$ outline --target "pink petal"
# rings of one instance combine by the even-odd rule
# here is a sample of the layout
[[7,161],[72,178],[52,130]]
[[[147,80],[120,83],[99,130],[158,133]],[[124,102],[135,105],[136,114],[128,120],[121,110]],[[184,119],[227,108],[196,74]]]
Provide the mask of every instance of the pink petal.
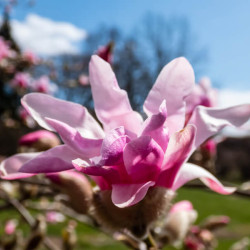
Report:
[[175,132],[183,128],[185,120],[185,105],[184,98],[190,94],[194,86],[194,73],[192,67],[188,61],[185,58],[181,57],[176,59],[175,59],[165,66],[160,73],[144,104],[144,110],[148,116],[159,113],[158,112],[159,107],[164,99],[166,102],[168,114],[167,123],[169,130],[170,135]]
[[239,127],[249,120],[250,116],[250,104],[246,104],[244,105],[240,105],[228,108],[210,108],[199,106],[195,109],[191,118],[188,123],[193,124],[197,127],[197,133],[195,142],[194,146],[196,148],[208,138],[214,135],[224,128],[226,125]]
[[126,91],[119,88],[116,78],[109,64],[94,54],[91,59],[89,67],[89,74],[91,87],[95,106],[95,110],[98,118],[104,126],[105,130],[107,130],[121,126],[125,126],[125,129],[129,130],[135,133],[139,130],[142,123],[142,118],[139,113],[132,110]]
[[191,202],[187,200],[183,200],[181,201],[180,201],[174,204],[171,208],[169,212],[170,213],[174,213],[184,211],[191,211],[193,210],[193,206]]
[[166,151],[169,139],[168,130],[166,126],[164,126],[167,116],[166,101],[164,100],[161,105],[159,109],[159,113],[151,116],[145,121],[143,125],[141,134],[142,136],[147,135],[152,137],[161,147],[164,152]]
[[42,153],[20,153],[22,154],[17,154],[8,158],[1,162],[0,167],[0,177],[3,179],[11,180],[18,179],[27,178],[32,176],[36,174],[20,173],[19,170],[22,166],[24,164],[38,156],[38,155]]
[[237,189],[233,187],[225,187],[220,183],[218,179],[214,177],[211,173],[204,169],[196,165],[189,163],[187,163],[183,165],[183,166],[180,170],[177,176],[171,189],[175,190],[179,188],[185,184],[186,183],[194,179],[198,178],[207,186],[212,190],[218,193],[226,195],[232,193]]
[[170,137],[170,139],[167,150],[164,156],[164,160],[162,164],[162,170],[156,185],[166,187],[168,188],[171,187],[178,172],[183,163],[187,160],[191,153],[191,152],[195,138],[196,129],[193,125],[188,125],[182,130],[181,131],[174,134]]
[[104,134],[100,126],[88,112],[84,107],[78,104],[58,99],[48,95],[39,93],[32,93],[25,95],[22,99],[22,104],[26,109],[38,123],[38,124],[46,129],[53,131],[53,128],[45,121],[45,117],[49,118],[63,122],[76,129],[85,137],[92,138],[102,138]]
[[128,174],[134,182],[140,183],[141,182],[146,182],[150,180],[154,180],[159,173],[163,159],[164,153],[160,147],[151,137],[147,136],[142,136],[136,139],[135,139],[130,142],[125,146],[123,156],[124,164],[126,168]]
[[74,128],[71,127],[65,123],[53,119],[45,118],[45,121],[54,129],[58,132],[64,143],[80,154],[82,154],[83,157],[92,158],[92,157],[100,155],[101,147],[103,139],[90,139],[82,137],[80,133]]
[[72,160],[76,158],[80,157],[80,155],[65,145],[60,145],[49,150],[45,151],[33,159],[24,164],[19,171],[23,173],[31,173],[35,174],[40,173],[49,173],[62,171],[72,169],[75,167],[72,164]]
[[126,144],[129,140],[128,136],[125,135],[125,132],[124,127],[120,127],[113,130],[109,131],[103,141],[101,153],[102,159],[101,157],[100,165],[108,165],[108,166],[112,165],[116,165],[122,163],[123,159],[123,151]]
[[145,196],[149,188],[149,187],[154,186],[155,182],[151,181],[148,181],[150,182],[139,184],[113,184],[112,187],[112,201],[117,207],[122,208],[126,207],[131,206],[141,201]]
[[101,176],[109,183],[118,183],[120,180],[119,172],[115,169],[111,167],[107,166],[89,166],[89,164],[79,158],[72,161],[73,164],[76,169],[77,170],[85,174],[92,176]]

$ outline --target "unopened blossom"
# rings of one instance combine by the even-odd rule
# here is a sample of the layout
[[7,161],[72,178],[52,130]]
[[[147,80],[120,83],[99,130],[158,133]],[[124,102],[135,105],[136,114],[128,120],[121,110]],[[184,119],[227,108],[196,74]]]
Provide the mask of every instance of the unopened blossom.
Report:
[[18,143],[19,148],[18,149],[19,152],[37,152],[46,150],[54,147],[59,145],[61,143],[60,142],[57,136],[53,133],[49,131],[45,130],[40,130],[32,132],[31,132],[22,136],[19,140]]
[[168,244],[173,245],[177,247],[181,245],[187,234],[191,226],[195,221],[197,218],[197,214],[196,209],[195,211],[191,202],[186,200],[184,200],[174,204],[171,208],[167,216],[166,221],[163,227],[159,229],[158,236],[159,240],[161,241],[163,245]]
[[40,125],[46,129],[58,132],[64,144],[51,149],[37,155],[24,155],[20,154],[11,158],[25,164],[18,168],[11,167],[7,159],[0,166],[2,178],[11,179],[19,176],[26,177],[40,173],[49,173],[68,170],[75,168],[79,171],[91,176],[95,180],[101,191],[110,190],[112,203],[116,206],[122,208],[134,205],[143,200],[149,191],[158,187],[175,190],[194,178],[199,178],[211,189],[222,194],[228,194],[234,191],[234,188],[226,188],[211,174],[202,168],[186,162],[188,158],[200,144],[226,126],[240,126],[248,120],[250,115],[250,105],[240,105],[224,109],[212,108],[197,106],[185,127],[185,115],[186,97],[191,93],[194,86],[194,72],[187,60],[183,58],[177,58],[164,67],[144,103],[144,110],[148,117],[144,122],[139,113],[133,111],[130,105],[126,91],[120,89],[114,74],[109,64],[97,56],[93,56],[90,63],[89,74],[96,114],[103,127],[98,124],[85,108],[78,104],[60,100],[44,94],[34,93],[26,95],[22,100],[23,105]]

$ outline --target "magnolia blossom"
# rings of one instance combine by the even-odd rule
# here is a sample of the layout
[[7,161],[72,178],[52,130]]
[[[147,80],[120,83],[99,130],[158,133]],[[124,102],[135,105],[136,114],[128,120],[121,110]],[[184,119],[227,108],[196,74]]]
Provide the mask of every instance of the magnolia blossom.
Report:
[[28,73],[18,72],[15,76],[11,83],[12,87],[17,87],[23,89],[27,89],[29,87],[30,79],[30,75]]
[[9,179],[28,177],[40,173],[51,173],[75,168],[79,171],[91,176],[99,186],[102,191],[111,190],[112,203],[121,208],[134,205],[144,199],[149,189],[159,187],[175,190],[192,179],[199,178],[211,189],[222,194],[230,194],[235,188],[226,188],[211,174],[202,168],[186,162],[188,158],[199,145],[227,125],[240,126],[248,120],[250,115],[250,104],[237,106],[224,109],[212,108],[201,106],[196,107],[185,126],[185,116],[186,98],[192,92],[194,85],[194,72],[188,61],[184,58],[177,58],[164,67],[147,97],[144,104],[144,110],[148,117],[144,122],[139,113],[132,110],[126,91],[119,88],[116,78],[109,64],[94,54],[89,65],[89,74],[96,114],[103,127],[99,125],[83,106],[77,104],[61,100],[39,93],[32,93],[25,96],[22,100],[23,105],[37,122],[41,126],[49,130],[58,132],[64,144],[53,148],[42,153],[20,154],[3,161],[0,167],[2,178]]
[[212,86],[209,78],[205,77],[203,77],[198,84],[195,85],[191,93],[186,99],[186,117],[187,121],[191,117],[192,113],[195,109],[199,105],[207,107],[215,107],[217,106],[218,98],[218,94],[216,89],[212,88]]
[[55,91],[56,90],[55,88],[50,82],[49,78],[46,76],[41,76],[41,77],[37,79],[32,82],[31,86],[30,86],[33,91],[42,93],[46,93],[48,94]]
[[39,59],[36,55],[36,54],[31,51],[25,51],[23,54],[24,61],[25,60],[27,61],[31,64],[37,64],[39,60]]

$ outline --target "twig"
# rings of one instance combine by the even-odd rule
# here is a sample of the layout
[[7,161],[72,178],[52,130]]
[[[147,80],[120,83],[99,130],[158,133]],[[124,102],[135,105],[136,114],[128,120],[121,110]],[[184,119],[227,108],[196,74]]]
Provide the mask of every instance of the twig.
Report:
[[[33,228],[35,225],[36,221],[26,208],[20,203],[17,199],[11,198],[6,195],[5,199],[12,205],[13,205],[20,214],[31,228]],[[52,250],[60,250],[49,238],[45,237],[43,243],[47,248],[47,249]]]

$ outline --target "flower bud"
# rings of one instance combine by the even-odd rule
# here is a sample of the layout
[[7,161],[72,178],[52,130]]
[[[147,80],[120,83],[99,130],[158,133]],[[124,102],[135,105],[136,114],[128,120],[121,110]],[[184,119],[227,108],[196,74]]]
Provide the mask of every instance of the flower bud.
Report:
[[156,187],[158,188],[151,188],[148,192],[144,199],[138,203],[130,207],[120,208],[114,205],[111,199],[111,191],[108,190],[104,191],[99,191],[95,193],[93,203],[93,211],[91,211],[98,223],[107,230],[114,231],[122,230],[126,229],[130,231],[133,235],[139,238],[144,238],[147,234],[149,228],[152,223],[159,218],[159,217],[168,207],[173,196],[173,192],[165,190],[167,189]]
[[86,177],[82,174],[74,171],[66,171],[62,172],[53,174],[48,174],[46,175],[53,183],[56,187],[60,189],[62,193],[68,195],[69,201],[68,199],[67,205],[69,206],[77,212],[83,214],[89,213],[88,212],[88,211],[91,205],[93,197],[93,192],[92,187],[90,183]]

